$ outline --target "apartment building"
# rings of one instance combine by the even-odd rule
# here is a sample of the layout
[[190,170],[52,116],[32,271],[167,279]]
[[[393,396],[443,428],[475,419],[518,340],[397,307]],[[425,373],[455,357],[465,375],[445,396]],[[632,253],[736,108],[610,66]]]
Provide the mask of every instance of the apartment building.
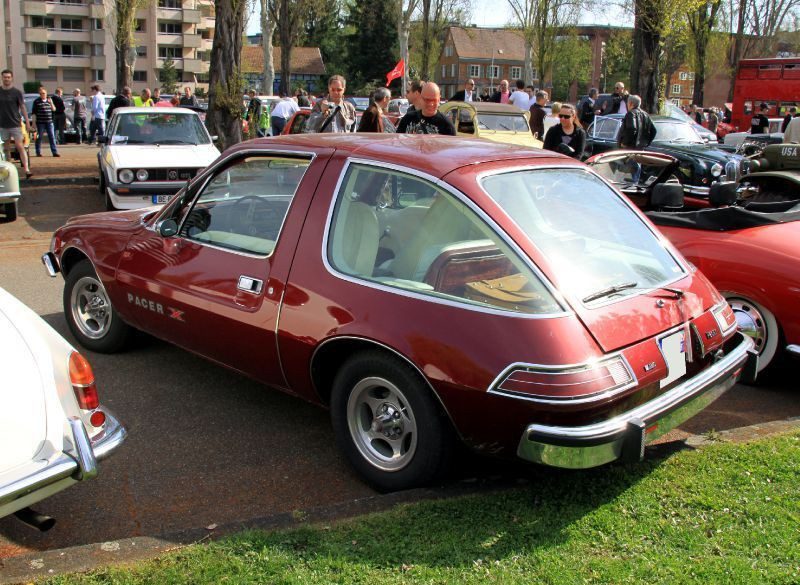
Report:
[[[0,67],[14,70],[17,86],[26,81],[39,81],[52,90],[54,86],[79,87],[85,90],[94,82],[99,82],[107,92],[116,87],[116,55],[112,33],[114,18],[115,0],[0,0],[0,8],[3,26],[0,32]],[[152,0],[147,7],[137,11],[135,27],[136,57],[132,87],[134,91],[159,86],[159,71],[170,57],[179,73],[179,83],[207,90],[210,59],[215,24],[213,0]]]

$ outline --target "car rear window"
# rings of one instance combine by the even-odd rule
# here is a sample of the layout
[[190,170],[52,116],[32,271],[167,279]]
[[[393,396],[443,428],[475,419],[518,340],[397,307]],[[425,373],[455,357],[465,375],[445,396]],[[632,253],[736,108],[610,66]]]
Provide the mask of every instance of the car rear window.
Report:
[[663,286],[685,274],[683,268],[639,216],[623,201],[621,197],[598,177],[585,169],[529,169],[486,176],[480,181],[484,190],[524,232],[548,260],[551,268],[556,274],[564,292],[582,300],[603,289],[631,283],[622,294],[635,294],[641,288]]

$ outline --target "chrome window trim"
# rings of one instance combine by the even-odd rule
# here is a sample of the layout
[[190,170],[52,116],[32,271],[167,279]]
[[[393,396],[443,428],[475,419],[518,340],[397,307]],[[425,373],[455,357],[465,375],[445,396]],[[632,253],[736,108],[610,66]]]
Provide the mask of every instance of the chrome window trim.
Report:
[[[337,181],[328,211],[323,235],[321,257],[326,270],[334,277],[356,284],[406,297],[428,301],[448,306],[501,316],[531,319],[549,319],[573,316],[573,312],[563,296],[532,261],[492,218],[477,206],[471,199],[443,181],[416,169],[392,163],[385,163],[371,159],[348,158]],[[331,265],[328,258],[328,247],[334,210],[338,201],[342,184],[351,164],[359,164],[385,170],[395,171],[423,179],[453,196],[481,218],[537,277],[561,308],[559,312],[535,314],[485,307],[460,301],[441,298],[430,294],[420,293],[381,283],[341,272]]]
[[[280,241],[284,226],[293,205],[297,191],[308,170],[316,158],[317,154],[303,151],[276,151],[272,149],[266,150],[238,151],[216,161],[213,167],[206,167],[201,174],[195,177],[200,182],[193,196],[190,204],[192,208],[201,194],[205,189],[213,176],[216,176],[216,170],[226,165],[228,161],[232,161],[237,158],[245,158],[249,156],[265,156],[286,154],[309,160],[307,171],[302,176],[292,197],[288,208],[281,222],[273,250],[268,255],[263,255],[224,247],[208,242],[204,242],[179,235],[188,216],[188,212],[184,217],[178,227],[177,237],[201,246],[205,246],[246,257],[265,259],[271,259]],[[170,208],[169,203],[150,223],[147,229],[155,232],[155,227]],[[195,187],[187,183],[186,189]],[[173,196],[178,199],[180,191]]]
[[[585,165],[567,164],[569,165],[553,165],[509,167],[500,171],[487,171],[477,176],[477,182],[486,195],[494,201],[493,197],[484,187],[482,182],[485,178],[498,175],[526,170],[556,170],[573,169],[587,173],[598,179],[611,189],[612,193],[634,212],[636,218],[655,238],[673,261],[684,271],[673,279],[656,286],[642,287],[635,293],[617,298],[611,298],[599,303],[594,302],[590,305],[575,297],[575,301],[581,304],[584,308],[592,310],[625,301],[672,284],[684,278],[690,274],[689,269],[685,262],[675,255],[671,249],[672,245],[665,236],[653,228],[649,222],[644,221],[638,208],[609,181]],[[526,233],[517,222],[503,210],[506,217],[518,227],[522,233]],[[532,239],[528,238],[531,244],[541,252],[541,248]],[[541,253],[545,258],[548,255]]]
[[[619,350],[596,359],[590,359],[583,362],[571,364],[534,364],[522,362],[515,362],[506,367],[492,382],[487,390],[488,394],[540,404],[557,405],[568,405],[594,403],[620,394],[638,385],[638,379],[622,350]],[[523,369],[546,370],[563,370],[576,369],[611,361],[620,358],[626,370],[632,381],[620,387],[602,391],[576,398],[544,398],[539,395],[518,393],[499,390],[498,387],[513,371]]]

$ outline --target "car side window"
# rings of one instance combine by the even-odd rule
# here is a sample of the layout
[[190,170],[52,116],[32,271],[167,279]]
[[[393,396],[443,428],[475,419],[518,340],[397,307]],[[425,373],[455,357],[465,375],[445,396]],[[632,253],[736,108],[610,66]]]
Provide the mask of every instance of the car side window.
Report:
[[604,140],[616,140],[619,129],[621,126],[621,121],[613,118],[597,117],[588,132],[591,137]]
[[561,309],[535,274],[492,228],[471,209],[452,194],[419,177],[391,170],[379,169],[368,165],[352,164],[348,168],[336,200],[327,245],[327,258],[332,268],[346,275],[367,280],[386,286],[477,306],[523,313],[548,313]]
[[458,116],[458,131],[463,133],[474,134],[475,130],[475,125],[471,115],[471,111],[466,108],[460,108]]
[[261,156],[238,159],[215,174],[206,184],[197,196],[179,211],[180,235],[188,239],[228,249],[260,255],[268,255],[272,253],[285,217],[298,186],[310,163],[308,159]]

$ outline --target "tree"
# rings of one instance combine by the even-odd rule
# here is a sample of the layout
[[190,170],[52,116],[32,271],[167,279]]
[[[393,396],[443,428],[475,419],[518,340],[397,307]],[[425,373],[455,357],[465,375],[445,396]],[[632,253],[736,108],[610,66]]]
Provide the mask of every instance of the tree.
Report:
[[291,90],[290,80],[291,70],[291,58],[292,50],[296,44],[300,34],[303,21],[304,14],[310,4],[310,0],[269,0],[272,21],[276,22],[281,51],[281,72],[280,93],[288,95]]
[[592,53],[590,43],[584,39],[579,38],[574,32],[560,37],[556,41],[555,50],[560,56],[553,65],[553,82],[552,97],[567,100],[573,99],[570,96],[572,86],[585,87],[590,82],[592,70]]
[[427,80],[431,78],[434,64],[431,59],[439,54],[441,41],[446,27],[454,23],[466,24],[470,18],[471,0],[421,0],[421,33],[420,70],[422,79]]
[[391,17],[396,13],[390,9],[393,0],[356,0],[351,7],[348,22],[354,32],[347,38],[349,71],[348,84],[350,91],[361,92],[367,84],[374,84],[376,80],[385,82],[385,74],[393,68],[396,62],[395,35],[396,24]]
[[165,60],[163,66],[159,71],[159,80],[162,89],[165,93],[172,94],[176,93],[178,88],[178,73],[173,60],[171,57]]
[[242,130],[241,119],[243,111],[242,97],[244,89],[243,79],[241,73],[241,57],[245,20],[246,0],[215,0],[216,28],[211,55],[209,90],[209,106],[206,119],[206,123],[212,134],[219,135],[224,149],[242,140]]
[[533,81],[534,65],[540,80],[540,85],[545,86],[545,80],[552,80],[551,72],[556,38],[561,30],[575,24],[577,21],[581,0],[507,0],[512,10],[515,19],[515,23],[521,31],[525,42],[524,79],[528,84]]
[[137,11],[149,5],[152,0],[104,0],[105,6],[106,19],[110,29],[116,55],[116,64],[117,90],[121,90],[122,87],[131,85],[137,55],[135,39],[136,17]]
[[670,98],[671,89],[669,82],[672,77],[679,69],[683,65],[691,61],[690,54],[691,53],[690,40],[687,27],[673,31],[673,33],[667,36],[664,42],[662,64],[662,73],[664,80],[664,94],[666,100]]
[[693,61],[695,77],[694,82],[692,102],[698,105],[704,105],[704,88],[706,76],[706,56],[712,30],[715,27],[722,0],[704,0],[692,11],[688,13],[688,25],[694,39],[694,57]]
[[350,36],[352,32],[351,28],[347,24],[351,2],[343,0],[313,0],[306,12],[303,25],[301,44],[304,46],[319,47],[322,57],[327,69],[331,73],[338,73],[348,75],[349,71],[349,65],[347,55],[347,44],[341,41]]
[[626,87],[630,87],[630,75],[632,60],[631,48],[632,44],[632,33],[627,30],[618,30],[611,33],[605,44],[601,87],[598,89],[603,93],[610,92],[617,81],[622,82]]
[[268,0],[260,0],[260,4],[261,12],[260,16],[261,38],[264,60],[264,70],[263,74],[264,80],[264,88],[263,90],[265,94],[272,94],[274,85],[274,78],[273,39],[274,33],[276,26],[275,20],[271,16],[268,4]]
[[409,38],[411,26],[411,19],[419,4],[419,0],[393,0],[396,6],[398,43],[401,58],[405,64],[405,70],[402,79],[402,95],[405,96],[407,88],[407,84],[409,76]]

